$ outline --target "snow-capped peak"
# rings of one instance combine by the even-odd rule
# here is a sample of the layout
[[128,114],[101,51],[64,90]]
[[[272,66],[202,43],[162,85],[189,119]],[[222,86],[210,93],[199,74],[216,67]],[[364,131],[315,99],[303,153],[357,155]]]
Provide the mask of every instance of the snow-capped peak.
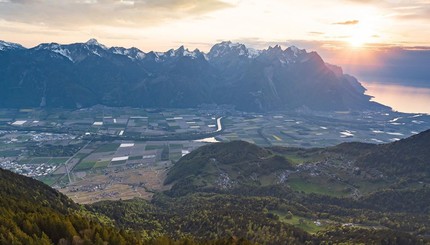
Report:
[[106,50],[107,49],[109,49],[106,46],[98,42],[96,39],[92,38],[93,39],[88,40],[85,44],[89,46],[98,46]]
[[140,50],[134,47],[128,49],[121,47],[113,47],[109,49],[112,53],[126,56],[132,60],[141,60],[145,58],[146,56],[146,54]]
[[[232,54],[240,56],[248,56],[249,58],[249,51],[245,45],[243,44],[237,43],[233,43],[230,41],[224,41],[222,42],[217,44],[213,46],[208,54],[209,59],[212,58],[221,57],[225,56],[229,54]],[[255,54],[255,52],[252,53]]]
[[258,57],[261,53],[261,50],[257,50],[252,48],[248,48],[248,58],[254,58]]
[[197,56],[200,51],[197,49],[193,50],[195,51],[190,51],[187,49],[185,49],[183,53],[183,56],[187,56],[193,58],[193,59],[197,58]]
[[69,50],[63,46],[57,43],[44,43],[46,44],[41,44],[35,47],[34,49],[37,50],[48,50],[56,53],[61,55],[65,57],[71,61],[74,62],[73,57],[72,59],[71,54],[70,50]]
[[24,47],[22,45],[14,43],[4,41],[0,40],[0,51],[8,50],[19,49],[24,49]]
[[33,48],[36,50],[50,50],[55,49],[60,47],[60,44],[56,43],[44,43],[40,44],[37,46]]
[[286,52],[290,52],[291,53],[296,57],[307,52],[306,51],[305,49],[300,49],[293,45],[286,49]]
[[165,56],[172,57],[180,57],[185,56],[190,57],[193,59],[197,58],[198,54],[201,52],[197,49],[193,50],[195,51],[190,51],[183,46],[180,46],[177,50],[171,49],[165,53]]

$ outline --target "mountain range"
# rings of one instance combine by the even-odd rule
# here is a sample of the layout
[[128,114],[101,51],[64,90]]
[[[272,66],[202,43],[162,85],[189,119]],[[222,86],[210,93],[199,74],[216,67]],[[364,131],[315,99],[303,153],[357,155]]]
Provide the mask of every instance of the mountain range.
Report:
[[18,44],[0,41],[0,107],[12,108],[35,107],[55,107],[78,108],[101,104],[109,106],[154,107],[196,107],[203,104],[232,105],[241,110],[250,111],[263,111],[283,109],[307,108],[315,110],[355,110],[388,108],[370,101],[370,96],[364,94],[365,88],[353,77],[343,73],[341,68],[327,63],[315,52],[311,52],[292,46],[286,49],[276,46],[261,50],[256,50],[239,43],[223,42],[214,45],[207,54],[197,49],[192,51],[182,47],[164,52],[143,52],[136,48],[108,47],[91,38],[88,42],[64,45],[53,43],[44,43],[32,48],[25,48]]

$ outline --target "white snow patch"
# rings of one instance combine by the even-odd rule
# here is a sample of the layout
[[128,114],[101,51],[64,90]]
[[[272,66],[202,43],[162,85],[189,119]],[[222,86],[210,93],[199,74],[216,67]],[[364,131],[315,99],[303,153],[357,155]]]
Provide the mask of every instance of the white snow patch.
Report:
[[67,58],[71,61],[74,62],[73,58],[70,55],[70,51],[66,49],[58,48],[60,49],[56,49],[52,50],[52,51],[61,55]]
[[261,53],[261,52],[262,51],[258,50],[252,48],[248,48],[248,58],[254,58],[258,57]]
[[102,56],[99,54],[97,50],[93,50],[92,53],[100,57]]

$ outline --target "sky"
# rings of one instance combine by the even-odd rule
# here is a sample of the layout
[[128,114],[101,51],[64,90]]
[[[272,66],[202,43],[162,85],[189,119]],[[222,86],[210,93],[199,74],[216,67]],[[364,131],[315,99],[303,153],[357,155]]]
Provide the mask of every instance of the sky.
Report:
[[[430,0],[0,0],[0,40],[19,43],[28,48],[44,43],[54,42],[64,44],[84,42],[92,38],[107,46],[137,47],[145,52],[154,51],[165,51],[182,45],[191,50],[197,48],[207,53],[215,43],[228,40],[241,43],[253,48],[262,49],[278,44],[285,48],[292,45],[312,51],[317,51],[325,61],[342,67],[344,72],[354,75],[362,82],[377,84],[382,83],[425,88],[425,99],[420,104],[428,106],[430,95],[430,71],[428,67],[430,60]],[[375,94],[384,95],[382,87],[372,89]],[[400,97],[396,95],[389,98],[395,101]]]
[[56,42],[64,44],[84,41],[93,38],[108,46],[138,47],[144,51],[156,50],[163,51],[183,45],[191,49],[197,48],[207,52],[214,43],[224,40],[244,43],[251,47],[264,48],[272,44],[295,45],[306,49],[321,50],[356,49],[399,46],[406,47],[430,47],[430,0],[299,0],[131,0],[0,0],[0,40],[16,42],[30,48],[44,42]]

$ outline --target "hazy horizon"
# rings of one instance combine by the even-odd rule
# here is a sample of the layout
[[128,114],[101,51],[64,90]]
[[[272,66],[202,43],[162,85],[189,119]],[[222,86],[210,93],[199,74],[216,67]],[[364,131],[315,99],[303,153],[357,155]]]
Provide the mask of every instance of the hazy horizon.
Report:
[[207,50],[210,45],[221,40],[229,40],[259,47],[272,43],[294,42],[299,43],[312,43],[329,49],[350,48],[399,47],[429,47],[430,30],[428,28],[430,21],[427,17],[430,6],[428,1],[416,0],[412,1],[396,0],[377,1],[335,0],[320,2],[307,0],[298,2],[275,0],[266,1],[218,0],[193,1],[187,0],[173,0],[157,1],[149,0],[75,1],[71,0],[55,1],[1,0],[0,5],[0,39],[21,43],[27,46],[34,46],[39,43],[55,41],[61,43],[70,43],[85,40],[93,37],[110,46],[134,46],[144,50],[162,50],[183,44],[193,49]]

